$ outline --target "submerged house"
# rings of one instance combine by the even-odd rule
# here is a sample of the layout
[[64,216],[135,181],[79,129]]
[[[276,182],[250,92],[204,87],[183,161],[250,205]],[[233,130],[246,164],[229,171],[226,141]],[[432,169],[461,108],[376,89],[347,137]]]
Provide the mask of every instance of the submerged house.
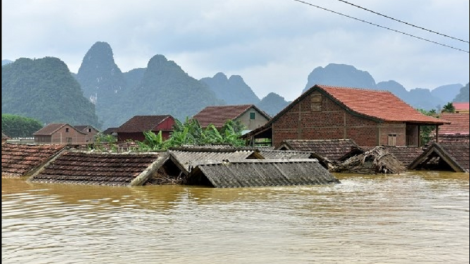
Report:
[[72,151],[66,151],[48,162],[47,164],[33,174],[28,180],[32,182],[53,183],[80,184],[100,185],[121,186],[132,186],[143,185],[158,174],[158,170],[167,159],[167,155],[163,155],[155,153],[131,153],[127,154],[103,153],[91,153]]
[[255,149],[248,149],[221,147],[221,148],[205,146],[207,147],[202,146],[198,147],[186,147],[174,148],[168,151],[170,155],[170,159],[179,167],[183,175],[189,175],[194,167],[200,164],[219,162],[236,161],[250,159],[261,159],[265,158]]
[[225,105],[223,106],[209,106],[205,108],[195,115],[192,119],[196,119],[203,128],[204,128],[212,124],[218,129],[222,128],[225,123],[229,120],[238,121],[246,127],[244,128],[250,131],[260,127],[267,123],[270,119],[270,116],[260,109],[254,105]]
[[329,168],[332,162],[346,159],[348,157],[357,153],[362,153],[363,151],[359,150],[359,146],[351,139],[337,139],[315,140],[297,140],[291,139],[289,140],[284,140],[281,145],[278,149],[283,150],[293,150],[309,152],[311,153],[312,158],[317,158],[320,162],[325,168]]
[[303,159],[301,160],[247,160],[231,162],[218,162],[198,165],[194,169],[187,180],[187,184],[194,185],[202,185],[219,188],[255,187],[268,186],[310,185],[327,184],[339,183],[339,180],[319,164],[315,158],[309,160]]
[[54,157],[58,155],[65,150],[66,145],[53,145],[49,144],[47,145],[43,144],[39,145],[13,144],[6,143],[2,145],[2,176],[15,177],[28,176],[33,174],[38,169]]
[[249,145],[255,145],[258,140],[270,140],[273,147],[279,148],[284,140],[321,139],[352,139],[360,146],[414,146],[419,147],[421,143],[420,132],[422,126],[432,126],[437,127],[450,122],[424,115],[388,91],[382,91],[321,85],[315,85],[291,103],[263,126],[244,135]]
[[469,172],[469,141],[465,142],[449,142],[437,143],[435,142],[429,147],[417,158],[409,165],[409,169],[418,170],[439,170],[444,171],[465,172]]
[[142,116],[135,116],[130,119],[120,126],[116,131],[119,143],[127,140],[140,141],[144,141],[145,139],[144,132],[151,131],[157,134],[161,131],[163,139],[168,139],[173,129],[175,122],[174,118],[170,115],[146,115]]
[[85,133],[66,123],[53,123],[48,125],[33,133],[34,138],[34,142],[40,144],[71,144],[76,145],[89,143],[89,136]]

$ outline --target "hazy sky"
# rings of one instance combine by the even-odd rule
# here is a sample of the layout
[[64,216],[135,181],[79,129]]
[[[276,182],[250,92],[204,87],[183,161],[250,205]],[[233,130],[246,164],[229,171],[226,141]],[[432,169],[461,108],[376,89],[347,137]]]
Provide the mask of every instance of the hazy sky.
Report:
[[466,41],[459,41],[400,23],[363,10],[337,0],[303,0],[312,4],[439,43],[468,51],[463,52],[377,27],[292,0],[52,0],[2,0],[2,59],[57,57],[66,63],[71,71],[76,73],[86,52],[97,41],[107,42],[112,47],[116,63],[123,72],[136,68],[144,68],[154,55],[161,54],[177,63],[183,70],[196,79],[213,76],[220,71],[229,76],[239,74],[261,99],[270,92],[276,92],[290,101],[299,96],[307,83],[307,77],[316,67],[324,67],[330,63],[348,64],[371,74],[376,82],[392,80],[398,81],[408,89],[417,88],[435,88],[442,85],[459,83],[465,85],[469,80],[469,0],[351,0],[347,1],[374,11],[439,33]]

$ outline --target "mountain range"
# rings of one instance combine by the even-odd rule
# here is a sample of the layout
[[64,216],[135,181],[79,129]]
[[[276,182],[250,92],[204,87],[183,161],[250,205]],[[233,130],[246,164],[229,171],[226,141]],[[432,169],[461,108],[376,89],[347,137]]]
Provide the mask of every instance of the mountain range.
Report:
[[[258,98],[251,87],[238,75],[227,76],[221,72],[217,73],[212,77],[208,77],[198,80],[192,77],[173,61],[168,61],[164,55],[155,55],[150,59],[146,68],[133,69],[123,73],[115,62],[111,46],[105,42],[96,42],[87,52],[77,73],[71,73],[65,64],[57,58],[46,58],[37,60],[21,59],[14,61],[2,60],[2,112],[22,115],[35,118],[45,123],[62,121],[77,125],[87,123],[102,129],[119,126],[134,115],[169,114],[182,121],[187,117],[191,117],[205,107],[211,105],[255,104],[272,117],[290,103],[278,94],[270,93],[262,99]],[[468,85],[448,84],[433,89],[417,88],[408,90],[396,81],[392,80],[377,83],[367,71],[359,70],[350,65],[331,63],[324,67],[317,67],[309,74],[304,91],[316,84],[320,84],[389,91],[414,107],[426,110],[438,109],[450,101],[459,100],[468,102]],[[72,103],[81,110],[73,112],[65,108]],[[36,107],[28,112],[26,104],[32,104]],[[25,91],[34,92],[35,97],[31,98]],[[24,65],[30,65],[27,72]],[[64,97],[57,98],[57,93]],[[48,71],[48,75],[40,74]],[[27,86],[25,80],[29,81]]]

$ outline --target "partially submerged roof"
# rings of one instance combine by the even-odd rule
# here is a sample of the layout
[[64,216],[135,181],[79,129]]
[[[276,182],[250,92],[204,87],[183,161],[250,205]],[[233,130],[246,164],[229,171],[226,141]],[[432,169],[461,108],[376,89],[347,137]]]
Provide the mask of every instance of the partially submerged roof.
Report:
[[27,176],[33,173],[37,169],[65,148],[65,145],[35,145],[13,144],[6,143],[2,145],[2,176]]
[[266,159],[307,159],[311,158],[312,154],[313,153],[306,151],[288,150],[284,150],[264,149],[260,149],[260,154]]
[[62,154],[48,164],[41,170],[34,174],[29,180],[33,182],[59,183],[78,184],[106,185],[119,186],[140,185],[144,184],[147,178],[158,168],[158,164],[162,164],[166,156],[154,153],[133,153],[127,154],[91,153],[68,151]]
[[403,163],[399,160],[391,153],[387,147],[381,146],[377,146],[360,154],[352,156],[344,161],[340,163],[335,163],[331,170],[335,172],[340,172],[366,174],[375,174],[379,173],[392,174],[398,174],[407,170]]
[[172,160],[178,165],[185,174],[187,174],[195,167],[200,164],[211,162],[233,161],[249,159],[263,159],[263,156],[257,151],[252,149],[224,148],[220,149],[202,148],[180,148],[176,149],[172,149],[168,151],[170,155]]
[[423,169],[444,170],[448,170],[458,172],[469,172],[469,142],[458,142],[436,143],[435,142],[410,164],[409,169]]
[[284,148],[285,149],[295,150],[313,153],[324,158],[326,158],[331,161],[338,160],[346,154],[350,152],[353,148],[357,148],[359,146],[351,139],[330,139],[326,140],[284,140],[281,145],[280,149]]
[[81,133],[82,134],[86,134],[81,131],[76,129],[76,128],[66,123],[51,123],[42,128],[34,133],[32,134],[35,136],[49,136],[53,134],[59,130],[63,127],[68,125],[69,126],[73,129],[77,130],[77,132]]
[[442,113],[440,117],[440,118],[445,120],[450,121],[450,124],[447,124],[440,126],[438,131],[439,135],[450,134],[457,134],[468,135],[469,133],[469,125],[470,127],[469,120],[469,114],[447,113]]
[[218,128],[222,127],[226,122],[228,120],[235,120],[246,112],[253,108],[254,109],[261,114],[268,120],[270,119],[270,116],[264,112],[254,105],[250,104],[245,105],[233,105],[213,106],[209,106],[205,108],[195,115],[193,119],[197,119],[201,127],[206,127],[212,124]]
[[133,117],[127,121],[118,128],[117,128],[116,132],[121,133],[138,133],[146,131],[152,131],[161,123],[167,119],[172,117],[169,115],[147,115],[139,116],[139,115]]
[[204,185],[219,188],[253,187],[274,186],[309,185],[340,183],[337,179],[314,159],[308,160],[302,160],[248,160],[232,162],[221,162],[209,164],[202,164],[197,166],[188,178],[187,184]]

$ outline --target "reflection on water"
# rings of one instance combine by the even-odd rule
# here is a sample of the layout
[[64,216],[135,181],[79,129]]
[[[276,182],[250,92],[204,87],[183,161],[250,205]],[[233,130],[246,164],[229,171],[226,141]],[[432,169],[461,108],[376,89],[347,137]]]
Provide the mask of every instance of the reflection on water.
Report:
[[469,263],[469,175],[464,173],[412,172],[401,175],[386,176],[335,174],[343,182],[337,185],[228,189],[179,186],[112,187],[28,183],[21,179],[2,179],[2,263],[443,263]]

